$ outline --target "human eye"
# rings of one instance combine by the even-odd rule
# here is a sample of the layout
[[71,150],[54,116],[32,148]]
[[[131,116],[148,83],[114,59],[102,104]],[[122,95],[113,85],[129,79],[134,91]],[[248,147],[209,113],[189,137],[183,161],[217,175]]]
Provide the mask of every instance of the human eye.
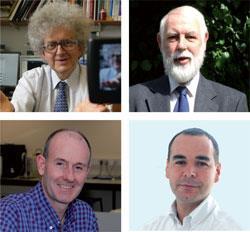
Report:
[[198,167],[207,167],[208,165],[206,162],[198,161],[197,164]]
[[195,40],[196,38],[196,36],[194,35],[188,34],[187,36],[186,34],[186,39],[191,40]]
[[170,35],[167,37],[168,41],[172,42],[170,41],[174,41],[178,40],[178,35]]
[[79,171],[82,171],[83,169],[83,167],[81,166],[76,166],[75,169]]
[[76,41],[67,39],[68,40],[63,40],[62,42],[63,46],[67,47],[71,47],[75,45],[76,43]]
[[88,168],[88,166],[86,165],[76,165],[75,168],[76,171],[79,172],[85,172]]
[[186,163],[186,161],[182,160],[179,160],[175,161],[175,164],[178,165],[185,165]]
[[62,167],[66,166],[65,165],[65,163],[63,161],[59,160],[58,159],[55,163],[56,166],[61,168]]
[[52,50],[56,48],[57,44],[57,42],[55,41],[50,41],[52,42],[48,42],[45,46],[46,49],[48,50]]
[[57,160],[56,165],[59,166],[63,165],[63,162],[62,161],[58,161]]

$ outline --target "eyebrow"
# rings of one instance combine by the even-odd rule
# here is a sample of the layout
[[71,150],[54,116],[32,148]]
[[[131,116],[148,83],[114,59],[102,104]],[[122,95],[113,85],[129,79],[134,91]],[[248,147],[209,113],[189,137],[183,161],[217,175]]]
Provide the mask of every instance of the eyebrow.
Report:
[[55,161],[59,161],[68,162],[64,159],[60,158],[55,158]]
[[[178,35],[181,33],[174,31],[170,31],[166,33],[168,36],[174,35]],[[196,35],[199,34],[195,31],[189,31],[184,34],[192,35]]]
[[[195,159],[201,161],[208,161],[209,163],[210,159],[210,158],[204,155],[198,155],[200,156],[196,156]],[[172,158],[172,160],[186,159],[187,158],[183,155],[181,155],[177,154],[179,155],[174,155]]]
[[193,34],[197,35],[198,33],[195,31],[190,31],[185,34]]
[[[84,166],[88,166],[88,164],[85,164],[81,162],[76,162],[78,163],[73,164],[73,166],[80,165]],[[56,158],[55,161],[61,161],[66,163],[70,163],[66,160],[61,158]]]
[[185,159],[187,158],[183,155],[175,155],[171,158],[174,160],[181,159]]
[[210,161],[210,158],[206,156],[202,155],[201,155],[199,157],[198,155],[195,159],[197,160],[204,161]]

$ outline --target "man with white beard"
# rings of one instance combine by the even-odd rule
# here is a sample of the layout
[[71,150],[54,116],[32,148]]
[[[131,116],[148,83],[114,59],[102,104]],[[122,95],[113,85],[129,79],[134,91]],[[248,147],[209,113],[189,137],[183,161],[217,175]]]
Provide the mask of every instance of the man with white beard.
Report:
[[136,85],[130,88],[130,112],[237,112],[247,112],[248,110],[246,95],[239,91],[215,82],[206,79],[201,75],[200,70],[205,56],[206,44],[209,36],[203,15],[196,9],[190,6],[182,6],[172,10],[166,15],[162,19],[160,23],[160,30],[157,36],[158,45],[162,54],[165,72],[165,76],[159,78],[148,82]]

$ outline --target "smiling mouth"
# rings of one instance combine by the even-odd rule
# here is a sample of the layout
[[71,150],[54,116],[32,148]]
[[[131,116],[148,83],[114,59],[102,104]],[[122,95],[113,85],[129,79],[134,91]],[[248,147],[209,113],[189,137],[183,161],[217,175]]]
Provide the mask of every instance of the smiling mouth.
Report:
[[62,59],[58,59],[55,61],[59,62],[63,62],[67,61],[67,58],[60,58]]
[[178,186],[185,189],[194,189],[200,187],[195,185],[182,184]]
[[175,58],[174,61],[175,63],[184,64],[188,63],[191,59],[192,58],[186,57],[178,57],[180,58]]
[[58,184],[59,187],[63,189],[73,189],[74,186],[72,185],[70,185]]

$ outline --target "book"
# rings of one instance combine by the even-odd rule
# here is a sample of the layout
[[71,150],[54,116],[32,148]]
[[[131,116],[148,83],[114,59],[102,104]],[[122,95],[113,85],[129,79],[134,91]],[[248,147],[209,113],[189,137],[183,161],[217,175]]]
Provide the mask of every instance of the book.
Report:
[[34,12],[40,3],[41,0],[34,0],[32,3],[32,4],[27,12],[27,13],[24,17],[24,21],[27,21],[31,16]]
[[83,14],[86,18],[87,16],[87,0],[83,0],[82,5]]
[[13,19],[13,21],[18,22],[20,22],[22,18],[22,17],[26,10],[32,2],[28,0],[23,0],[22,3],[23,4],[20,4],[18,9]]
[[41,8],[46,4],[47,0],[41,0],[36,10],[40,9]]
[[118,20],[119,10],[119,0],[113,0],[112,3],[113,1],[112,13],[112,17],[114,20]]
[[89,17],[90,19],[94,19],[94,12],[95,4],[95,0],[89,0],[89,14],[90,12]]
[[15,7],[12,11],[9,17],[9,20],[12,21],[19,7],[22,2],[22,0],[17,0],[15,6]]
[[110,15],[111,17],[110,12],[110,0],[105,0],[104,7],[105,11],[106,9],[107,16],[107,20],[110,20]]
[[109,16],[112,17],[113,13],[113,0],[110,0],[110,5],[109,12]]
[[10,15],[15,8],[15,6],[17,2],[17,0],[3,0],[5,1],[1,1],[0,8],[0,18],[3,19],[8,19]]

